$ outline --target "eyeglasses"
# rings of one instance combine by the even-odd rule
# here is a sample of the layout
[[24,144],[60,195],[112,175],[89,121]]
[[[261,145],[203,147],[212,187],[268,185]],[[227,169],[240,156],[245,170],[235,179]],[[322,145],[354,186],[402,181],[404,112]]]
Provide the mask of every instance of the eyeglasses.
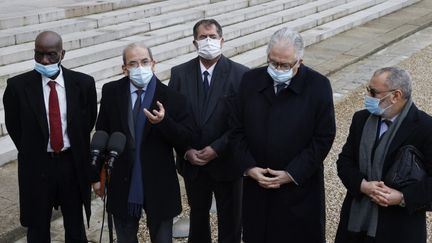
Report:
[[396,90],[397,89],[393,89],[382,91],[378,91],[374,89],[369,86],[366,86],[366,89],[369,94],[373,97],[374,97],[379,94],[388,92],[392,92]]
[[140,65],[144,67],[150,66],[150,65],[154,62],[148,59],[144,59],[138,62],[139,61],[132,61],[128,63],[127,64],[128,67],[133,68],[138,68]]
[[297,61],[293,64],[287,63],[279,63],[274,61],[269,58],[268,57],[267,63],[273,67],[273,68],[285,71],[292,69],[299,61],[300,60],[295,60]]

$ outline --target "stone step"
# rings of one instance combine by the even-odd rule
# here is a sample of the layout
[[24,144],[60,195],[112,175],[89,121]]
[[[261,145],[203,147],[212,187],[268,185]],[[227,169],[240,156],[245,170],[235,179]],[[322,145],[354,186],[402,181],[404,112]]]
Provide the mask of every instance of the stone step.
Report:
[[[158,15],[182,9],[190,8],[198,5],[209,4],[211,0],[189,0],[180,2],[176,0],[168,0],[166,1],[143,5],[138,7],[140,11],[135,11],[134,8],[130,9],[124,9],[106,13],[106,15],[111,15],[110,19],[102,14],[70,19],[60,19],[60,20],[25,26],[0,30],[0,47],[25,43],[33,40],[36,35],[42,31],[47,29],[55,31],[61,34],[71,33],[104,27],[106,24],[110,23],[114,24],[126,22],[135,19],[140,19],[146,17]],[[123,17],[126,15],[123,12],[129,13],[129,18]],[[103,26],[99,26],[99,24],[103,24]]]
[[105,1],[101,0],[96,1],[92,1],[73,3],[68,3],[68,1],[62,1],[66,4],[58,3],[57,7],[51,7],[52,3],[48,1],[47,2],[41,1],[36,1],[33,3],[25,2],[18,10],[16,9],[17,5],[16,1],[12,1],[7,3],[2,3],[2,7],[6,9],[10,8],[14,10],[9,13],[3,11],[0,15],[0,30],[3,29],[39,24],[58,20],[83,16],[93,14],[111,11],[124,8],[131,7],[156,1],[152,0],[136,0],[132,1],[112,0]]
[[[299,30],[304,30],[326,22],[331,20],[337,16],[341,16],[352,13],[340,7],[344,5],[347,10],[351,8],[355,11],[359,10],[359,6],[367,7],[376,3],[376,1],[364,0],[351,2],[344,0],[321,0],[294,7],[281,11],[231,25],[224,28],[224,38],[228,40],[237,38],[252,33],[263,30],[272,26],[293,20],[295,18],[299,19],[291,23],[292,27]],[[108,65],[113,63],[112,58],[116,60],[122,49],[128,44],[134,42],[139,42],[144,43],[149,46],[157,45],[161,42],[152,42],[153,36],[149,33],[144,36],[135,36],[131,38],[126,38],[76,50],[69,52],[63,61],[64,65],[69,68],[74,68],[79,67],[78,70],[92,72],[96,80],[103,79],[121,72],[117,65],[113,67]],[[155,57],[158,62],[193,51],[194,49],[189,36],[173,42],[174,38],[180,38],[184,36],[174,36],[169,32],[165,32],[169,42],[156,47]],[[0,67],[0,82],[10,77],[30,69],[33,65],[33,60],[7,65]],[[193,22],[181,25],[181,34],[185,34],[188,28],[191,35],[190,26],[193,26]],[[244,46],[251,41],[246,40],[236,41]],[[339,5],[337,12],[330,9]],[[320,14],[313,14],[320,10]],[[99,69],[101,72],[94,72]],[[342,4],[346,2],[350,2],[348,4]],[[269,32],[267,36],[272,35]]]
[[[341,0],[321,0],[327,3],[331,2],[336,6],[340,7],[338,11],[334,11],[331,9],[324,10],[318,13],[311,14],[307,10],[303,12],[296,8],[285,10],[280,13],[271,14],[251,20],[232,25],[224,28],[224,37],[226,41],[224,45],[224,54],[229,57],[237,55],[246,50],[256,48],[266,43],[274,31],[284,26],[288,26],[299,31],[304,31],[308,29],[316,27],[318,23],[323,24],[329,22],[336,16],[343,16],[351,13],[345,9],[353,8],[354,9],[368,1],[372,5],[377,1],[369,0],[354,1],[347,4],[340,5]],[[196,51],[192,44],[190,36],[179,40],[153,47],[155,59],[159,62],[158,67],[162,64],[167,64],[164,61],[173,57],[177,61],[170,65],[164,65],[166,69],[161,69],[160,73],[158,73],[158,77],[162,80],[168,79],[170,74],[169,71],[170,67],[182,63],[176,59],[183,59],[181,55]],[[104,79],[121,73],[120,62],[118,62],[122,57],[119,56],[76,68],[76,70],[86,73],[90,73],[96,80]],[[305,18],[299,18],[293,21],[289,21],[291,15],[298,12],[303,13]],[[303,10],[308,9],[303,7],[308,4],[298,7]],[[283,23],[283,16],[289,16],[284,19],[288,22]]]
[[[418,0],[409,0],[405,1],[401,0],[389,0],[365,10],[360,11],[350,15],[338,19],[319,26],[305,31],[301,33],[305,42],[305,46],[309,46],[329,38],[349,29],[356,27],[374,19],[378,18],[420,1]],[[262,46],[242,53],[233,57],[232,60],[243,64],[250,67],[255,67],[263,65],[267,63],[266,46]],[[270,32],[273,33],[281,27],[274,27],[267,30]]]
[[[85,31],[76,32],[63,35],[63,46],[65,50],[69,51],[107,42],[150,31],[167,28],[169,26],[176,25],[178,26],[169,31],[174,31],[178,32],[183,30],[189,34],[191,32],[191,26],[180,26],[181,23],[197,20],[206,17],[212,17],[216,14],[221,14],[216,16],[221,25],[226,26],[234,23],[233,20],[243,21],[249,19],[261,16],[271,11],[273,12],[278,11],[307,2],[312,0],[297,0],[285,1],[281,0],[263,4],[256,5],[246,8],[240,8],[243,6],[250,5],[250,1],[242,0],[226,1],[177,11],[169,13],[128,22]],[[10,64],[16,63],[32,59],[33,57],[34,42],[27,43],[0,48],[0,66]],[[170,32],[163,31],[171,40],[181,37],[176,36],[172,36]],[[158,32],[145,33],[147,36],[158,35]],[[217,10],[221,9],[226,11]],[[261,3],[257,2],[253,4]]]

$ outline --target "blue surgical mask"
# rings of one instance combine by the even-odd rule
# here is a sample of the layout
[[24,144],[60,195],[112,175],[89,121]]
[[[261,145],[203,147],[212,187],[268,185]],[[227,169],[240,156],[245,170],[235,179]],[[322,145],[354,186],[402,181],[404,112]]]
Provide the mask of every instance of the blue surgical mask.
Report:
[[276,83],[284,83],[291,79],[293,75],[293,70],[292,68],[288,70],[284,71],[282,71],[278,70],[271,65],[268,65],[267,71],[268,73]]
[[143,88],[145,88],[151,80],[152,76],[153,76],[153,72],[150,66],[142,67],[141,66],[134,68],[130,68],[128,69],[129,73],[129,77],[133,84],[138,87]]
[[48,65],[44,65],[37,62],[35,62],[35,66],[34,69],[42,75],[46,77],[50,77],[54,76],[58,71],[59,73],[59,63],[52,64]]
[[381,98],[382,99],[372,97],[367,95],[365,96],[364,101],[364,105],[367,110],[371,113],[375,115],[381,116],[385,111],[393,105],[394,104],[392,104],[385,108],[381,108],[379,105],[381,101],[391,94],[390,92],[389,94]]

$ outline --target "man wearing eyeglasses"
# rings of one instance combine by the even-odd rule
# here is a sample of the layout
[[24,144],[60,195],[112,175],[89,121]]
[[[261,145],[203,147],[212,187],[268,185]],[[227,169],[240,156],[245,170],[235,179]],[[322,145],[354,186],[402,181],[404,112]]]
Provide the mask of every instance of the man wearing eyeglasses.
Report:
[[245,176],[243,182],[243,242],[248,243],[308,242],[321,243],[325,242],[325,222],[323,161],[330,149],[335,136],[335,122],[332,92],[329,80],[317,72],[306,66],[302,62],[304,47],[303,39],[298,33],[287,28],[282,28],[273,34],[267,48],[268,65],[251,70],[244,75],[240,87],[234,120],[235,128],[232,134],[236,158]]
[[[170,89],[159,81],[154,73],[155,63],[150,48],[137,44],[130,44],[123,50],[123,63],[122,68],[125,75],[122,79],[105,84],[102,89],[102,95],[96,129],[105,131],[109,134],[115,132],[122,132],[126,137],[126,145],[124,151],[114,163],[108,189],[108,196],[107,211],[113,215],[118,243],[138,243],[137,234],[142,211],[146,213],[151,242],[156,243],[172,243],[172,219],[181,212],[181,206],[180,193],[173,152],[174,147],[178,153],[184,153],[184,145],[188,143],[191,133],[189,117],[186,106],[186,98],[180,94]],[[95,172],[93,188],[100,197],[104,195],[97,173]]]
[[188,145],[188,150],[183,154],[178,154],[177,163],[179,172],[184,178],[190,209],[190,226],[188,243],[212,243],[209,218],[209,212],[212,202],[212,193],[215,197],[218,217],[218,242],[225,243],[239,243],[241,232],[240,216],[241,212],[241,174],[235,167],[232,152],[229,147],[228,135],[230,131],[229,120],[232,99],[237,93],[241,77],[248,68],[229,59],[223,55],[221,49],[224,42],[221,25],[215,19],[205,19],[197,22],[193,28],[193,43],[197,51],[198,57],[172,68],[169,86],[185,95],[188,99],[189,107],[194,119],[194,137]]
[[[425,212],[432,204],[432,117],[417,108],[412,99],[412,83],[410,75],[407,71],[397,67],[387,67],[376,70],[367,86],[368,93],[364,100],[364,110],[359,111],[354,114],[348,137],[337,162],[338,174],[348,191],[342,206],[340,220],[335,243],[399,243],[412,242],[425,243],[427,238]],[[385,179],[396,159],[399,149],[406,145],[411,145],[423,154],[422,167],[426,168],[427,176],[419,180],[413,180],[400,188],[395,186]]]

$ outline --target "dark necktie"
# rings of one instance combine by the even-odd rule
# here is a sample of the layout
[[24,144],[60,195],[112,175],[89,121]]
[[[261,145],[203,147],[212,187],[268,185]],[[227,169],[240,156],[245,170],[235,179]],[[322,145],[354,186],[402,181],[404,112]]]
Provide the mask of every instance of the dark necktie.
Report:
[[387,131],[389,130],[391,125],[392,125],[392,121],[390,120],[385,119],[381,121],[381,129],[384,122],[387,126],[387,130],[381,134],[380,138],[382,138]]
[[286,86],[286,84],[284,83],[280,83],[276,85],[276,95],[280,95],[279,94]]
[[53,150],[53,151],[57,153],[61,151],[64,146],[63,141],[62,130],[61,117],[59,105],[58,97],[56,89],[56,82],[54,81],[49,81],[48,84],[50,88],[49,101],[49,111],[50,137],[50,144]]
[[210,89],[208,77],[209,73],[208,71],[204,71],[203,74],[204,74],[203,87],[205,95],[206,96],[207,96],[209,89]]
[[141,89],[139,89],[135,91],[137,95],[137,99],[136,100],[133,108],[133,112],[134,124],[136,123],[137,119],[138,116],[142,109],[141,108],[141,104],[142,102],[141,97],[143,93],[143,90]]

